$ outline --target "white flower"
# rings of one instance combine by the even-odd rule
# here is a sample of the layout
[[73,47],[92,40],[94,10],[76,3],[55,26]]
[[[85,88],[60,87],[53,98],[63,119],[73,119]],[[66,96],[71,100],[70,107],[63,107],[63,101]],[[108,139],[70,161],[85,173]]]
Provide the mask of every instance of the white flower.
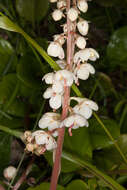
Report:
[[61,83],[60,81],[55,81],[52,86],[52,88],[53,92],[58,93],[60,93],[62,95],[64,92],[64,87]]
[[57,60],[56,62],[59,66],[61,69],[65,69],[66,65],[67,65],[65,60]]
[[88,127],[88,123],[86,119],[82,116],[78,114],[74,114],[68,117],[63,121],[63,124],[65,127],[69,127],[68,128],[72,126],[73,129],[76,129],[80,127],[84,127],[84,126]]
[[41,145],[45,145],[46,150],[52,150],[56,148],[57,146],[57,144],[54,138],[49,134],[42,130],[38,130],[34,132],[33,131],[32,136],[35,138],[36,144]]
[[88,79],[90,73],[91,74],[95,74],[95,70],[93,66],[87,63],[83,64],[82,64],[78,66],[77,67],[74,72],[76,73],[76,75],[79,79],[86,80]]
[[53,73],[49,73],[45,75],[44,76],[42,79],[42,81],[45,80],[46,84],[52,84],[53,82],[54,73],[52,72]]
[[51,112],[47,112],[49,113],[45,113],[41,118],[42,119],[40,119],[38,124],[41,129],[49,128],[47,129],[51,131],[58,128],[59,128],[60,124],[60,114]]
[[93,109],[95,111],[99,110],[98,109],[98,105],[93,101],[86,98],[72,97],[71,100],[75,100],[79,103],[77,105],[73,107],[73,109],[74,113],[75,113],[79,114],[83,116],[87,119],[89,119],[91,117]]
[[73,73],[69,71],[64,69],[64,70],[57,71],[54,76],[54,81],[57,81],[61,82],[62,86],[63,85],[71,86],[73,83],[74,77]]
[[[43,96],[45,99],[49,99],[50,97],[49,103],[51,108],[56,109],[60,108],[62,104],[62,94],[57,93],[56,94],[50,86],[49,88],[46,88],[48,89],[44,92]],[[60,87],[61,89],[61,86]],[[58,88],[57,89],[58,91]]]
[[78,31],[84,36],[87,35],[89,27],[88,22],[84,20],[80,20],[77,24]]
[[53,3],[57,2],[57,0],[50,0],[51,3]]
[[57,21],[61,20],[63,16],[63,12],[61,10],[58,9],[54,10],[54,12],[52,14],[53,19],[56,21]]
[[87,12],[88,8],[88,4],[86,0],[78,0],[77,5],[80,11],[84,12],[83,13]]
[[12,166],[8,166],[10,167],[5,168],[3,172],[4,177],[8,180],[11,180],[16,174],[16,168]]
[[86,39],[84,37],[80,36],[78,36],[76,40],[76,44],[78,48],[83,49],[86,47]]
[[90,60],[92,61],[96,61],[97,58],[99,58],[99,53],[98,55],[97,51],[92,48],[85,48],[85,49],[78,51],[74,56],[74,63],[78,63],[78,62],[82,61],[82,62]]
[[88,48],[89,52],[90,50],[90,55],[89,59],[92,61],[96,61],[97,58],[99,58],[99,55],[97,51],[92,48]]
[[58,44],[63,45],[65,43],[65,39],[64,35],[62,35],[56,34],[58,35],[54,35],[54,41],[60,43]]
[[49,55],[55,57],[59,57],[59,59],[63,59],[64,57],[64,51],[61,45],[57,42],[51,42],[49,45],[47,50],[48,54]]
[[88,60],[90,57],[90,52],[88,48],[81,50],[76,53],[75,52],[74,59],[74,63],[78,63],[79,61],[83,62],[88,61]]
[[78,11],[74,8],[70,8],[67,14],[68,18],[73,22],[78,18]]
[[57,3],[57,7],[58,9],[62,9],[62,10],[66,8],[66,1],[64,0],[59,0]]
[[68,117],[62,122],[60,127],[64,127],[64,126],[68,128],[69,128],[69,133],[71,137],[72,135],[71,129],[76,129],[80,127],[84,127],[84,126],[88,127],[89,124],[88,123],[86,119],[81,115],[77,114],[74,114]]

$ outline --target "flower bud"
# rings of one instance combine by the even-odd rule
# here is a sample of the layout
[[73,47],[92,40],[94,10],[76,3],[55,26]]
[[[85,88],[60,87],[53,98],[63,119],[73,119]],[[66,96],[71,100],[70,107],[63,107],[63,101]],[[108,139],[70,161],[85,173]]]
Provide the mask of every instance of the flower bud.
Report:
[[53,73],[49,73],[45,75],[44,76],[42,79],[42,81],[45,80],[45,83],[48,84],[52,84],[53,83],[53,79],[54,73],[52,72]]
[[54,10],[54,12],[52,14],[53,19],[56,21],[57,21],[61,20],[63,16],[63,12],[61,10],[58,9]]
[[32,132],[31,134],[31,131],[25,131],[24,136],[25,139],[27,139],[27,137],[31,136]]
[[86,47],[86,39],[84,37],[80,36],[78,36],[76,40],[76,44],[78,48],[83,49]]
[[74,8],[70,8],[67,14],[68,18],[73,22],[78,18],[78,11]]
[[66,1],[64,0],[59,0],[57,3],[57,8],[63,10],[66,8]]
[[78,0],[77,5],[80,11],[84,12],[83,13],[87,12],[88,8],[88,4],[86,0]]
[[8,166],[10,167],[4,169],[3,173],[4,177],[8,180],[11,180],[16,174],[16,168],[12,166]]
[[33,152],[34,148],[34,145],[32,143],[28,143],[26,146],[26,150],[30,152]]
[[77,24],[78,31],[84,36],[87,35],[89,27],[88,22],[84,20],[80,20]]

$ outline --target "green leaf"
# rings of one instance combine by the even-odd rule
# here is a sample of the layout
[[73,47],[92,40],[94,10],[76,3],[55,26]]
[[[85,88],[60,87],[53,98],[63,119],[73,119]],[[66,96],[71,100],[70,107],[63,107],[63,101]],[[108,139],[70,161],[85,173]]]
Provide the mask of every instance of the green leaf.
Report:
[[127,26],[126,26],[124,27],[123,27],[114,32],[108,45],[107,50],[107,55],[110,61],[110,63],[114,65],[115,66],[119,65],[125,68],[127,68],[127,56],[126,51],[127,53]]
[[89,171],[94,175],[100,179],[103,180],[104,183],[113,190],[125,190],[125,188],[120,185],[114,180],[110,177],[108,176],[103,172],[102,172],[96,168],[97,167],[84,160],[78,157],[77,156],[64,151],[63,152],[62,157],[63,157],[69,161],[73,162],[74,163],[83,168],[85,168]]
[[[27,190],[49,190],[50,186],[50,183],[41,183],[39,186],[33,187],[28,188]],[[56,190],[64,190],[64,187],[63,187],[59,185],[58,186]]]
[[0,96],[0,104],[3,110],[10,114],[17,116],[22,116],[20,117],[24,116],[25,112],[26,112],[25,109],[26,108],[24,103],[18,98],[16,96],[18,92],[18,81],[16,75],[17,74],[9,74],[3,77],[1,82],[0,83],[0,87],[1,91]]
[[0,161],[1,165],[0,169],[0,173],[1,177],[3,173],[3,169],[8,166],[10,159],[11,145],[11,141],[12,137],[9,135],[5,133],[1,132],[0,133],[0,140],[1,138],[0,143]]
[[81,180],[74,180],[64,189],[69,190],[88,190],[87,185]]
[[47,0],[42,0],[44,1],[40,0],[36,1],[37,0],[16,0],[16,7],[17,11],[21,17],[23,17],[25,20],[30,21],[33,23],[36,21],[38,21],[42,20],[42,19],[46,14],[48,9],[49,3]]
[[3,75],[9,70],[12,71],[14,70],[15,66],[17,63],[17,58],[14,54],[14,50],[10,43],[6,40],[1,38],[0,39],[0,74]]
[[39,65],[34,57],[35,56],[29,55],[31,54],[27,54],[22,57],[21,58],[17,67],[17,76],[26,86],[30,88],[35,89],[39,88],[41,85],[41,80],[37,79],[40,77],[41,79],[41,72],[40,72],[41,70],[40,65]]
[[[113,142],[109,138],[105,132],[100,126],[96,119],[95,120],[94,118],[89,121],[89,126],[90,124],[89,130],[91,141],[93,148],[94,149],[102,149],[102,148],[110,146]],[[113,120],[109,119],[102,119],[102,121],[108,130],[112,135],[113,138],[116,139],[120,136],[120,128],[118,124]]]

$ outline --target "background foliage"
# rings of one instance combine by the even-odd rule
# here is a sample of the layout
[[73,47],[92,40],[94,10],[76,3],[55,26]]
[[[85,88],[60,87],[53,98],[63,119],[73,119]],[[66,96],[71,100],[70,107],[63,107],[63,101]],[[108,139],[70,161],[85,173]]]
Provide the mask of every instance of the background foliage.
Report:
[[[94,99],[100,106],[98,114],[108,130],[116,141],[126,157],[127,153],[127,65],[127,0],[119,1],[121,0],[93,0],[89,5],[89,10],[87,14],[80,15],[91,22],[90,27],[90,31],[88,37],[88,46],[91,46],[99,51],[101,57],[95,66],[97,71],[95,76],[91,77],[86,81],[81,81],[80,90],[84,96]],[[43,113],[50,110],[48,102],[44,100],[42,96],[46,86],[41,80],[44,74],[52,70],[43,57],[18,33],[13,33],[0,29],[0,126],[8,127],[9,129],[21,131],[30,130],[37,128],[37,121]],[[106,174],[127,189],[127,167],[114,145],[94,116],[90,121],[90,126],[88,129],[84,128],[73,131],[73,136],[69,137],[67,133],[65,137],[64,150],[71,155],[75,155],[82,160],[96,166],[102,172]],[[53,35],[62,31],[59,26],[61,22],[55,23],[52,21],[51,14],[53,7],[51,7],[47,0],[16,0],[12,2],[11,0],[0,0],[0,10],[15,23],[16,23],[46,51],[48,42],[52,40]],[[58,190],[83,190],[87,189],[94,190],[103,190],[114,189],[106,185],[101,178],[98,179],[96,174],[92,173],[73,162],[66,160],[64,156],[62,163],[62,172],[60,177]],[[20,176],[22,172],[26,167],[33,155],[26,155],[22,158],[24,146],[20,140],[8,134],[0,131],[0,179],[3,184],[3,169],[11,164],[17,167],[20,161],[23,160],[16,179]],[[51,172],[52,158],[48,152],[45,156],[35,157],[35,161],[31,172],[28,177],[28,181],[21,186],[21,189],[38,190],[43,188],[48,190]],[[28,182],[33,177],[35,183],[30,183],[33,187],[29,187]]]

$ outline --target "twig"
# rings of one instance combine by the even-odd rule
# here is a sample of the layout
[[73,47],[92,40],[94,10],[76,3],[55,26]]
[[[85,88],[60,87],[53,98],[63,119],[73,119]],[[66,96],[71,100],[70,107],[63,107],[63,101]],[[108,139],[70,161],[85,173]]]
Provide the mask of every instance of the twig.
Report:
[[22,175],[15,185],[14,184],[13,190],[18,190],[19,188],[25,180],[29,173],[32,167],[32,166],[34,159],[33,157],[26,169],[23,173]]

